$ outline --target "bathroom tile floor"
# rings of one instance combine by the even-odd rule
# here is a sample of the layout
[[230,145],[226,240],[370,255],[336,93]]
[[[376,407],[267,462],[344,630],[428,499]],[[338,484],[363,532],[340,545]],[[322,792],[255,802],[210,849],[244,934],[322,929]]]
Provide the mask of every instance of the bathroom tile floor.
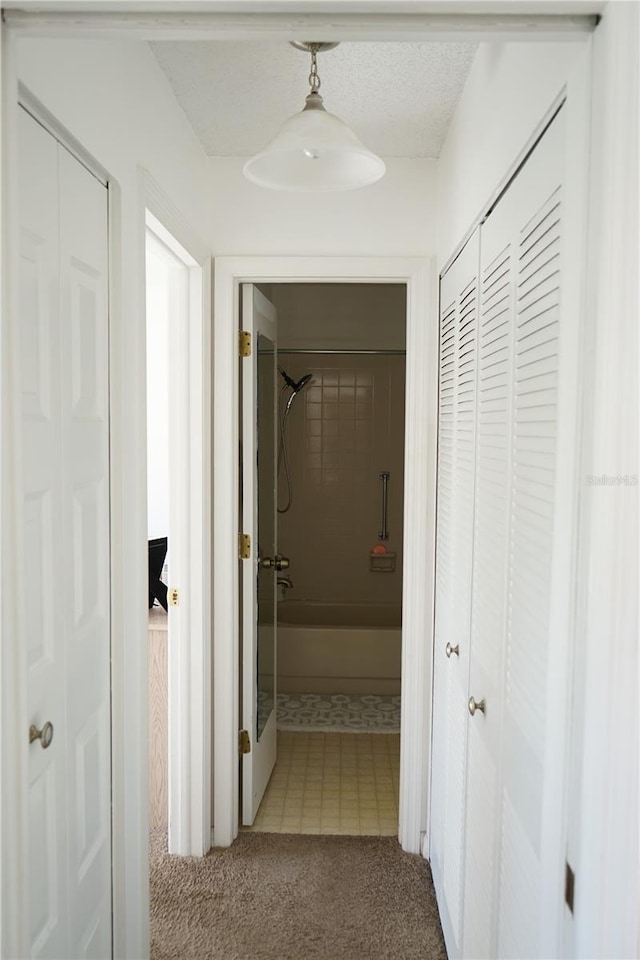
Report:
[[247,829],[259,832],[369,836],[396,835],[398,828],[399,759],[400,747],[398,735],[326,733],[315,732],[307,733],[280,731],[278,735],[278,759],[253,826]]

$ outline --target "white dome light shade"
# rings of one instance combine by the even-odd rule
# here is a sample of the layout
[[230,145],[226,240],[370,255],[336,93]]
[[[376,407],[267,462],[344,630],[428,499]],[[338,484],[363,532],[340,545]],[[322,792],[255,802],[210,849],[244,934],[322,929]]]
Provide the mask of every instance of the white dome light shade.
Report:
[[326,111],[322,105],[322,99],[317,92],[307,97],[307,105],[304,110],[285,121],[276,136],[263,151],[246,162],[243,173],[247,179],[261,186],[277,190],[297,192],[325,192],[350,190],[374,183],[384,175],[386,167],[383,161],[364,146],[352,130],[336,116]]

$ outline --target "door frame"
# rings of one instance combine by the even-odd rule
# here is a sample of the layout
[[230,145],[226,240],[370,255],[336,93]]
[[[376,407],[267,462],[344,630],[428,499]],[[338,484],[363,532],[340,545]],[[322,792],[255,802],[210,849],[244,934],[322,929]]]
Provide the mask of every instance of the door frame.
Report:
[[406,852],[421,853],[428,822],[430,759],[435,534],[438,320],[435,258],[287,257],[220,257],[215,260],[214,331],[214,457],[217,464],[214,485],[214,623],[213,674],[214,724],[214,846],[229,846],[239,833],[239,582],[238,559],[239,507],[239,380],[238,341],[241,283],[405,283],[407,287],[407,351],[406,374],[401,739],[399,841]]
[[[210,252],[146,169],[140,171],[145,233],[148,228],[189,270],[188,330],[185,336],[170,336],[173,351],[169,362],[177,367],[179,385],[184,388],[175,409],[169,409],[169,434],[179,438],[180,454],[186,460],[186,474],[180,510],[185,521],[176,550],[185,563],[185,582],[172,581],[169,587],[179,589],[179,608],[170,612],[180,616],[180,631],[168,631],[168,747],[169,853],[186,856],[202,856],[210,849],[211,799],[211,671],[211,605],[210,601],[212,528],[211,519],[211,259]],[[146,258],[144,274],[146,308]]]

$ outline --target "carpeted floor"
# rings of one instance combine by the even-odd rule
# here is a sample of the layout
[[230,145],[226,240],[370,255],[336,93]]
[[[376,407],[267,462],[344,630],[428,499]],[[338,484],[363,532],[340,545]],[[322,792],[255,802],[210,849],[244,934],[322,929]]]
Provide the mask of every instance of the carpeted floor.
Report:
[[151,960],[393,960],[447,960],[428,863],[420,857],[403,853],[394,837],[313,836],[243,833],[231,848],[214,851],[204,859],[168,857],[163,834],[151,836]]

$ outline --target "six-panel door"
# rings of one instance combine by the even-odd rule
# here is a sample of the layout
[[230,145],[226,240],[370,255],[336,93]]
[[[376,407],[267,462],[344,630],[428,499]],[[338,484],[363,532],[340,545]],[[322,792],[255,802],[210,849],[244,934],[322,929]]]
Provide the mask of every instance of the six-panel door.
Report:
[[29,724],[41,731],[46,722],[53,724],[53,739],[45,750],[42,739],[24,740],[29,759],[29,892],[32,956],[45,958],[110,957],[111,949],[109,462],[107,189],[24,110],[20,110],[20,308],[21,480],[23,528],[24,619],[27,641],[27,696]]

